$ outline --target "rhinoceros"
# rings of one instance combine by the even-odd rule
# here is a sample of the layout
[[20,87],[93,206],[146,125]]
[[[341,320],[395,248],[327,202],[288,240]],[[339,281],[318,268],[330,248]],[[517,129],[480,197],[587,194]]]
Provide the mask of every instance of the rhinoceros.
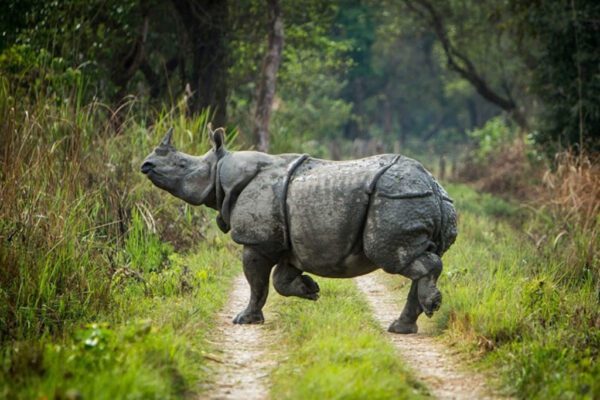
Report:
[[447,193],[420,163],[410,158],[394,154],[385,154],[349,161],[330,161],[310,157],[304,154],[288,154],[272,155],[256,151],[228,151],[224,146],[224,130],[209,131],[212,148],[202,156],[193,156],[177,151],[171,143],[172,127],[159,145],[143,162],[141,170],[156,186],[193,205],[204,205],[219,211],[216,221],[221,231],[230,232],[233,241],[243,246],[243,270],[251,290],[249,305],[234,318],[234,324],[251,324],[265,322],[262,310],[267,298],[271,272],[273,268],[273,285],[278,294],[318,300],[320,286],[306,273],[329,278],[350,278],[369,273],[379,268],[391,274],[400,274],[412,280],[406,304],[400,315],[388,328],[391,333],[416,333],[418,329],[416,322],[421,313],[431,316],[440,307],[442,296],[436,285],[442,269],[441,256],[455,240],[457,234],[455,210]]

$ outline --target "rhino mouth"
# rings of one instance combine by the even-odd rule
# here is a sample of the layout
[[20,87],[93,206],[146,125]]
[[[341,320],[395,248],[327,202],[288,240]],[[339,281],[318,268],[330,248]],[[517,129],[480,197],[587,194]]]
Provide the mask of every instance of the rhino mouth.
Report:
[[153,163],[149,162],[144,162],[141,167],[141,172],[146,175],[151,171],[153,170],[155,166]]

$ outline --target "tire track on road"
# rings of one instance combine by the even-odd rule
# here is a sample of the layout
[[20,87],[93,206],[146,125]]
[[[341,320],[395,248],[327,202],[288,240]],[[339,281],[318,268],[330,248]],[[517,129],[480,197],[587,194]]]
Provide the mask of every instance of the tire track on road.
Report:
[[[469,400],[474,399],[498,399],[505,398],[495,394],[486,384],[486,379],[482,374],[466,371],[457,358],[443,345],[430,336],[421,333],[402,335],[387,332],[387,335],[409,367],[413,370],[415,377],[422,381],[436,398],[445,399]],[[394,296],[378,278],[376,274],[370,274],[355,278],[356,284],[366,297],[374,313],[376,319],[386,332],[390,323],[399,316],[401,310]]]
[[[206,399],[231,399],[262,400],[268,398],[269,388],[268,381],[270,372],[275,363],[273,355],[269,353],[270,348],[274,341],[274,332],[264,325],[236,325],[231,322],[234,316],[245,308],[250,294],[249,286],[244,276],[240,275],[234,279],[228,302],[218,315],[216,328],[210,338],[210,342],[215,346],[216,355],[207,357],[214,376],[211,382],[206,385],[206,389],[199,398]],[[267,313],[267,319],[272,319]]]

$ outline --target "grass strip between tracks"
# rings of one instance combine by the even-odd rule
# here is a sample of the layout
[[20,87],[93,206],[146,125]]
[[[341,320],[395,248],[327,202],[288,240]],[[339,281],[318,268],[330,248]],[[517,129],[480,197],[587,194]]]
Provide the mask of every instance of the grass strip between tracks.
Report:
[[318,278],[321,289],[321,298],[316,302],[295,298],[284,298],[276,296],[271,306],[278,317],[272,328],[279,331],[282,359],[272,373],[271,399],[302,399],[416,399],[426,397],[426,389],[412,378],[391,344],[387,340],[375,321],[364,299],[351,280],[338,280]]

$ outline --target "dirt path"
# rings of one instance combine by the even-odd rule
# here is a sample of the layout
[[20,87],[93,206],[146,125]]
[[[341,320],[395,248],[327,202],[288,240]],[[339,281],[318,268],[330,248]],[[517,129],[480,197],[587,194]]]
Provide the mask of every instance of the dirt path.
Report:
[[[244,276],[240,275],[234,281],[228,302],[218,316],[218,325],[210,339],[219,353],[208,356],[213,372],[213,381],[207,387],[207,391],[202,395],[202,399],[240,399],[251,400],[266,399],[268,395],[268,374],[274,362],[271,353],[269,355],[270,345],[273,341],[271,331],[264,325],[235,325],[231,322],[234,316],[246,306],[249,295],[249,287]],[[267,314],[265,320],[273,319]]]
[[[434,396],[440,399],[496,399],[502,398],[493,394],[486,386],[484,377],[476,373],[466,371],[461,367],[460,362],[446,347],[425,333],[402,335],[388,333],[389,337],[409,367],[413,369],[416,377],[427,385]],[[394,295],[379,280],[377,274],[370,274],[355,279],[357,285],[367,298],[376,318],[385,330],[393,320],[399,316],[401,310]],[[420,329],[424,324],[424,315],[419,320]]]

